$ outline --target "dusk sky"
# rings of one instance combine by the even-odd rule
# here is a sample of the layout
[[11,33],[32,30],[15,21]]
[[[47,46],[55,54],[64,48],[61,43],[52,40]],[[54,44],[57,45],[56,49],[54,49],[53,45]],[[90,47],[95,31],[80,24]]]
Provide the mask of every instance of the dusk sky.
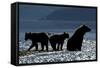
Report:
[[40,31],[45,32],[45,31],[47,32],[58,31],[60,32],[67,31],[67,29],[74,29],[78,27],[83,24],[84,24],[90,27],[90,28],[95,30],[96,24],[96,9],[94,8],[83,8],[67,7],[62,7],[52,6],[48,6],[32,5],[19,5],[19,28],[20,32],[27,32],[32,31],[30,32]]

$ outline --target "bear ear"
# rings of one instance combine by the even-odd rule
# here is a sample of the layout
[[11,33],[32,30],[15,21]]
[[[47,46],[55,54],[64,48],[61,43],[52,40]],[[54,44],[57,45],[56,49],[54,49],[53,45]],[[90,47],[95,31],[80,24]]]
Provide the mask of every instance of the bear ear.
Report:
[[31,32],[28,33],[31,34]]
[[84,24],[83,26],[85,26]]
[[65,31],[64,34],[66,34]]
[[83,27],[87,27],[87,25],[83,25]]
[[28,34],[26,31],[25,34]]
[[80,28],[85,26],[83,23],[80,27]]

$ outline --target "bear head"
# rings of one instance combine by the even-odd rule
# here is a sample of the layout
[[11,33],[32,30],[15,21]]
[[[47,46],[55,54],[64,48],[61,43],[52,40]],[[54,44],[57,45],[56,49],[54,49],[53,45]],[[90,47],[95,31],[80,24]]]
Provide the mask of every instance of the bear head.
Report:
[[27,41],[29,38],[31,41],[31,32],[27,33],[25,33],[25,39],[23,40]]
[[86,32],[90,32],[91,30],[88,26],[84,25],[81,26],[82,31]]

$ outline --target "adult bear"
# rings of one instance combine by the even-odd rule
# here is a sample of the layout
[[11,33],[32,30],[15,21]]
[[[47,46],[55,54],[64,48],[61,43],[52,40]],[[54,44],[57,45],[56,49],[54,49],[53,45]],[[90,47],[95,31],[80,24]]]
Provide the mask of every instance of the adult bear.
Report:
[[35,46],[36,48],[36,52],[38,49],[38,44],[36,43],[40,42],[42,47],[42,52],[44,50],[44,46],[46,46],[46,50],[48,51],[48,41],[49,39],[47,35],[45,34],[47,33],[33,33],[29,32],[31,33],[25,33],[25,40],[26,42],[29,38],[32,42],[32,44],[29,48],[28,51],[31,51],[29,50]]
[[[58,50],[62,50],[63,44],[65,39],[68,38],[69,38],[69,34],[68,34],[64,32],[64,34],[59,35],[55,35],[51,36],[49,40],[53,49],[53,50],[57,51]],[[57,45],[58,45],[58,46],[57,47]]]
[[84,33],[91,31],[91,30],[88,26],[84,25],[83,25],[79,27],[75,32],[72,37],[68,39],[67,46],[67,50],[72,51],[81,51],[82,44],[84,35],[86,34]]

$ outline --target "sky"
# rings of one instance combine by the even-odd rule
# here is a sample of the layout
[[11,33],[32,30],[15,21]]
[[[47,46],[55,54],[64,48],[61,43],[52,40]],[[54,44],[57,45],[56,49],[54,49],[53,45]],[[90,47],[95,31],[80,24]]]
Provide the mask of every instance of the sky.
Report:
[[56,31],[60,32],[67,31],[67,29],[72,29],[72,30],[84,24],[90,27],[90,28],[95,30],[96,24],[96,9],[94,8],[81,8],[69,7],[65,7],[49,6],[45,6],[41,5],[43,6],[37,5],[19,5],[19,31],[22,32],[30,32],[28,31],[34,32],[38,31],[43,32],[52,32],[52,31],[56,32]]

